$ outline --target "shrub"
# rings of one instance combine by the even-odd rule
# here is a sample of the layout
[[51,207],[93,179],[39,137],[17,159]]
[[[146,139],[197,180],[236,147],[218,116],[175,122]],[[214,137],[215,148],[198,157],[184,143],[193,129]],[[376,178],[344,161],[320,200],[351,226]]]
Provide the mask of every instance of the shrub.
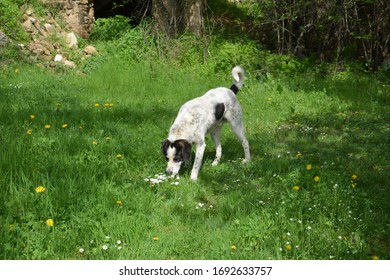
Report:
[[218,42],[212,47],[210,51],[211,52],[210,59],[214,62],[215,66],[215,71],[229,72],[234,65],[240,65],[249,72],[254,73],[256,69],[258,69],[260,61],[260,50],[253,41],[247,40],[248,41],[242,40],[233,42],[226,40]]
[[97,40],[108,41],[117,39],[127,32],[131,27],[129,22],[129,18],[119,15],[114,16],[116,17],[108,18],[101,18],[97,19],[92,29],[91,36],[91,40]]

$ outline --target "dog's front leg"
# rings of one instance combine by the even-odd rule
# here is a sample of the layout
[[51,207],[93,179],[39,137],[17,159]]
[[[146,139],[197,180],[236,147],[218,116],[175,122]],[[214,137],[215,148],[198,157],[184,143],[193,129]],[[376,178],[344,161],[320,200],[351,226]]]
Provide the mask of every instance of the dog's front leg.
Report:
[[206,144],[203,142],[202,144],[196,145],[196,154],[193,167],[191,173],[191,180],[196,181],[202,164],[203,155],[205,150]]

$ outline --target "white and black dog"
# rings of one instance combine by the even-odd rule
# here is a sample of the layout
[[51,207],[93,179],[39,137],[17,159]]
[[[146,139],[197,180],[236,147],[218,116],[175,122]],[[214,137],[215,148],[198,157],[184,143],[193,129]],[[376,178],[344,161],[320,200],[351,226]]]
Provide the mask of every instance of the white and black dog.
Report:
[[221,87],[210,90],[202,96],[186,102],[180,109],[178,115],[170,129],[168,138],[162,142],[162,152],[168,163],[166,169],[166,173],[170,175],[177,175],[183,162],[190,164],[192,144],[196,145],[196,154],[195,159],[191,173],[191,180],[197,180],[198,174],[202,164],[202,160],[206,145],[205,142],[205,136],[209,131],[216,146],[216,155],[212,165],[217,165],[220,160],[222,151],[220,140],[220,132],[224,122],[229,122],[234,132],[241,142],[244,150],[245,155],[244,164],[250,160],[250,154],[249,145],[245,135],[245,131],[242,118],[242,110],[239,102],[236,97],[237,92],[242,88],[245,76],[244,70],[239,66],[235,66],[232,71],[232,75],[235,81],[230,89]]

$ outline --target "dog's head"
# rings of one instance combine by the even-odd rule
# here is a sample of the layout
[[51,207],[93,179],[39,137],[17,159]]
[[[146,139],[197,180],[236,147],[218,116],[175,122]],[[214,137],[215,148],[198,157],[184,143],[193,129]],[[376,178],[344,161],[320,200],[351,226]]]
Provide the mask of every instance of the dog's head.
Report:
[[191,155],[192,145],[187,141],[182,139],[171,142],[167,139],[162,142],[162,153],[164,157],[167,161],[166,173],[173,176],[177,175],[183,162],[187,165],[189,165],[191,160]]

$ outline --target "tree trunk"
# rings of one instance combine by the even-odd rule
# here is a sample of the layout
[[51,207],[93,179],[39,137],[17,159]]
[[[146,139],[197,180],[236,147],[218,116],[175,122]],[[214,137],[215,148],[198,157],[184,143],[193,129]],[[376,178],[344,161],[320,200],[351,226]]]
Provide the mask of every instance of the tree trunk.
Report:
[[203,20],[204,4],[205,0],[152,0],[152,14],[156,24],[157,28],[167,34],[168,36],[173,37],[187,30],[191,31],[195,36],[201,36],[203,32],[203,27],[204,25]]
[[202,0],[190,0],[185,2],[187,2],[187,14],[186,21],[187,27],[193,34],[197,36],[201,36],[203,33],[204,21],[203,23],[204,1]]

